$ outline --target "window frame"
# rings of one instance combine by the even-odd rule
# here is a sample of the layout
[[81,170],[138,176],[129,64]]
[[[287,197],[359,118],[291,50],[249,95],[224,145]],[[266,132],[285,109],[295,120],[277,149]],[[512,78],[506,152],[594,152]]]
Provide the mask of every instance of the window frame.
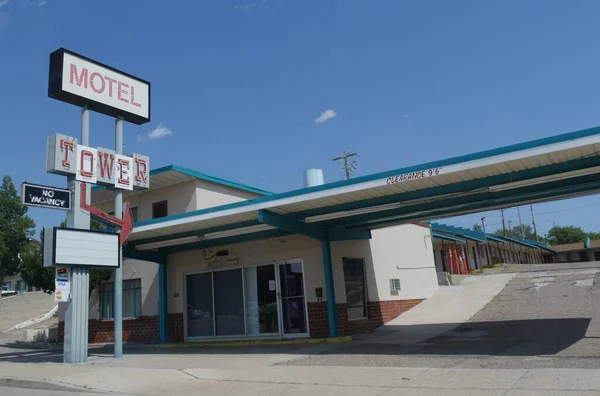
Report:
[[[362,317],[350,318],[348,314],[348,321],[356,321],[365,320],[369,319],[370,312],[369,308],[368,289],[368,284],[366,270],[366,261],[364,257],[342,257],[342,270],[344,274],[344,284],[346,296],[346,312],[350,308],[355,308],[362,307],[364,313]],[[362,262],[363,282],[363,297],[364,305],[358,306],[349,307],[347,297],[348,296],[346,280],[346,273],[344,267],[348,260],[357,260]]]
[[[126,300],[126,295],[129,291],[133,295],[134,311],[132,316],[123,306],[123,319],[137,319],[142,317],[142,278],[124,279],[122,291],[123,295],[123,304]],[[102,282],[98,289],[99,313],[100,320],[114,320],[114,281]],[[108,315],[104,313],[108,311]]]
[[[152,219],[154,219],[166,217],[168,216],[168,201],[166,200],[160,200],[162,201],[153,202],[152,205]],[[165,206],[165,214],[164,216],[156,217],[155,215],[155,211],[158,206],[163,205]]]

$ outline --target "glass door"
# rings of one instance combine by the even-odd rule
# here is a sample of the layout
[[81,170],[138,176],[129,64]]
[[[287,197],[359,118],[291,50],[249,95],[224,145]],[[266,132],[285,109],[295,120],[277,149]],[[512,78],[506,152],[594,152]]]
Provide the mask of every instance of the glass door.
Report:
[[277,297],[276,282],[276,272],[274,264],[251,267],[244,268],[246,303],[246,321],[247,334],[251,336],[270,335],[279,335],[279,321]]
[[186,278],[187,309],[187,337],[193,338],[196,337],[214,337],[213,303],[212,273],[199,273],[201,274],[187,275]]
[[299,337],[308,336],[306,313],[306,308],[304,291],[303,268],[302,262],[288,262],[278,264],[279,286],[279,295],[281,333],[283,338]]

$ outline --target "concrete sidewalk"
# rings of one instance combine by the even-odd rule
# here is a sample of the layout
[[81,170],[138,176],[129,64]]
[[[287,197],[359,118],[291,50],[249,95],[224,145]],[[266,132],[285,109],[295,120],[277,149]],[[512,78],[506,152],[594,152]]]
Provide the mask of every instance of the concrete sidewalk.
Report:
[[[154,396],[163,395],[195,395],[199,394],[220,395],[243,394],[247,396],[260,395],[365,395],[396,395],[443,396],[474,395],[481,396],[496,395],[529,396],[542,395],[547,396],[568,394],[573,396],[600,395],[600,370],[558,369],[506,369],[500,370],[472,369],[366,367],[345,367],[331,366],[321,367],[271,366],[263,359],[258,359],[254,365],[249,357],[243,359],[246,367],[224,368],[196,367],[197,355],[181,355],[177,357],[189,368],[180,369],[170,368],[143,367],[148,355],[129,356],[120,361],[104,358],[96,359],[88,364],[73,365],[53,364],[26,364],[0,363],[0,378],[18,379],[22,385],[30,381],[40,390],[45,382],[50,389],[69,391],[78,390]],[[279,360],[288,360],[291,356],[281,356]],[[236,357],[229,355],[229,359],[233,361]]]

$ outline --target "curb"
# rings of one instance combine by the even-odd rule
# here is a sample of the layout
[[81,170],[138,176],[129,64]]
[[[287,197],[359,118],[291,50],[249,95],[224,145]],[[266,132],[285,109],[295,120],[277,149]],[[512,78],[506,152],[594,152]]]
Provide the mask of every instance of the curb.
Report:
[[237,347],[259,345],[271,346],[272,345],[301,345],[325,343],[341,343],[353,340],[351,336],[345,336],[347,337],[323,338],[297,339],[295,340],[249,340],[229,341],[197,342],[170,343],[149,345],[148,348],[195,348],[218,347]]
[[0,387],[40,390],[66,392],[83,392],[100,394],[105,392],[85,387],[80,387],[72,385],[57,383],[50,380],[34,380],[11,377],[0,377]]
[[1,333],[5,333],[13,330],[17,330],[25,328],[44,321],[50,318],[56,313],[58,309],[58,305],[57,305],[46,313],[18,324],[8,329],[1,331]]

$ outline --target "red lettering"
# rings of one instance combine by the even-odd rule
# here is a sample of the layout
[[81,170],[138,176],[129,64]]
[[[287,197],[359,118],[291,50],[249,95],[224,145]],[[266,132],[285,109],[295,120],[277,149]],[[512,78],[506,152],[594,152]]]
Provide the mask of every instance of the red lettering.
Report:
[[[83,150],[81,151],[79,171],[81,176],[89,178],[93,177],[94,171],[94,157],[93,153],[87,150]],[[87,169],[85,168],[87,164]]]
[[71,64],[70,71],[70,83],[72,84],[76,83],[77,85],[81,87],[82,83],[87,90],[88,84],[87,80],[88,70],[85,68],[83,68],[80,76],[78,76],[77,71],[77,67],[75,64]]
[[74,141],[64,140],[61,139],[60,144],[60,149],[64,152],[64,156],[62,161],[61,164],[65,169],[70,169],[71,165],[70,161],[69,152],[73,152],[74,150]]
[[135,87],[133,86],[131,86],[131,104],[137,107],[140,107],[141,109],[141,104],[135,102]]
[[129,88],[129,85],[125,83],[121,82],[118,82],[118,100],[120,100],[126,103],[129,103],[128,98],[121,95],[129,95],[129,92],[122,88]]
[[129,185],[129,161],[127,160],[122,159],[118,159],[119,169],[118,183],[125,185]]
[[118,82],[114,79],[107,76],[105,76],[104,79],[109,82],[108,89],[109,87],[109,97],[112,97],[113,95],[113,84]]
[[101,177],[110,179],[112,176],[112,171],[114,168],[114,162],[115,156],[111,153],[99,152],[99,163],[100,167],[99,170]]
[[135,159],[137,171],[135,178],[135,182],[142,183],[146,184],[148,176],[147,171],[147,163],[146,161],[139,158]]
[[[105,81],[103,77],[100,73],[95,72],[90,75],[90,85],[95,92],[99,94],[103,93],[105,89]],[[94,82],[96,78],[100,80],[101,86],[99,90],[94,83]]]

